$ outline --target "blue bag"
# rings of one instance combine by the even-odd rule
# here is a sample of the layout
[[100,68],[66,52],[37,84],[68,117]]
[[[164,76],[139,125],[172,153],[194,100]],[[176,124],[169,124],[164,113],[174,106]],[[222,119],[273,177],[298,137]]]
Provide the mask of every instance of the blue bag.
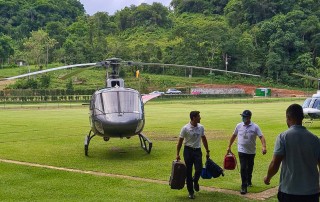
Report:
[[223,169],[209,158],[208,158],[205,164],[206,165],[206,169],[208,173],[209,172],[213,178],[216,178],[220,176],[220,175],[224,176],[224,174]]
[[207,170],[208,169],[204,167],[203,169],[202,167],[201,177],[204,179],[211,179],[212,177],[211,173]]

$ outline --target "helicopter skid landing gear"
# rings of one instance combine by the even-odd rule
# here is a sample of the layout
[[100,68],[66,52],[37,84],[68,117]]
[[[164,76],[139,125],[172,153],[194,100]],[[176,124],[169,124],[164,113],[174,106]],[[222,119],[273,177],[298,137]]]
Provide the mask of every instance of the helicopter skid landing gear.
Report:
[[305,121],[302,123],[306,126],[311,126],[313,124],[313,120],[311,119],[311,120]]
[[92,131],[91,129],[89,133],[85,138],[84,145],[85,155],[88,156],[88,152],[90,140],[95,136],[95,134],[91,135]]
[[139,137],[142,150],[143,149],[149,154],[151,152],[152,146],[152,142],[145,136],[143,134],[139,134]]

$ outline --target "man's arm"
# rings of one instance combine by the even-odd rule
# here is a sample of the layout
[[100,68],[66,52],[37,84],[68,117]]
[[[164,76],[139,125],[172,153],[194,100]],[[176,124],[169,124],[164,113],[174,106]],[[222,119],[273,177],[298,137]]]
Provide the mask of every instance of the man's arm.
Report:
[[268,170],[267,175],[264,179],[264,183],[267,185],[271,184],[270,183],[271,178],[278,172],[279,168],[284,157],[280,155],[273,155],[273,158],[269,166]]
[[202,140],[202,142],[206,150],[206,157],[209,158],[210,156],[210,151],[208,147],[208,144],[206,136],[201,136]]
[[263,135],[258,137],[260,138],[262,145],[262,153],[263,155],[267,153],[266,145],[266,141]]
[[228,154],[230,151],[231,153],[231,147],[237,136],[236,136],[234,133],[230,139],[229,144],[229,145],[227,149]]
[[177,151],[176,158],[178,162],[180,159],[180,155],[179,155],[182,145],[184,138],[179,137],[179,139],[177,145]]

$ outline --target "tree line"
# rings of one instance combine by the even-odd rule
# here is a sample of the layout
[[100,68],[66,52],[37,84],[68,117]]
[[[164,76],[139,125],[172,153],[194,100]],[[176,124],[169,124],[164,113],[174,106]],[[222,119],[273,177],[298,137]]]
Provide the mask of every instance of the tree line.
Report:
[[[127,60],[150,62],[182,64],[258,74],[270,81],[289,85],[302,86],[300,79],[291,74],[296,73],[320,77],[320,62],[319,58],[320,38],[320,5],[318,1],[303,0],[299,1],[251,0],[172,0],[169,8],[157,3],[126,7],[113,15],[103,12],[99,12],[91,16],[86,14],[82,4],[77,0],[0,0],[0,60],[2,67],[11,66],[18,60],[23,60],[30,64],[41,66],[52,63],[74,64],[100,61],[110,57],[117,57]],[[184,75],[186,70],[173,68],[165,71],[166,73],[176,75]],[[144,68],[144,71],[151,73],[163,73],[162,68]],[[202,70],[193,70],[194,75],[204,74]],[[312,83],[306,79],[302,85],[309,87]]]

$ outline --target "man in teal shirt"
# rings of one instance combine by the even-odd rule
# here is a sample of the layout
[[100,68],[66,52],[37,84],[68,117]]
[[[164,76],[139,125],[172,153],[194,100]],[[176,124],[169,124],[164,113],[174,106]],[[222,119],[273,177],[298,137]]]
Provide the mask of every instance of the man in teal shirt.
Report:
[[319,172],[317,166],[320,165],[320,143],[318,137],[310,132],[302,125],[303,115],[303,110],[301,106],[297,104],[291,104],[286,111],[286,121],[289,128],[277,137],[275,145],[273,158],[269,166],[267,175],[264,179],[264,183],[268,185],[272,177],[277,173],[281,163],[282,163],[281,169],[280,180],[278,195],[278,200],[281,202],[286,202],[288,201],[293,202],[297,201],[319,202]]

